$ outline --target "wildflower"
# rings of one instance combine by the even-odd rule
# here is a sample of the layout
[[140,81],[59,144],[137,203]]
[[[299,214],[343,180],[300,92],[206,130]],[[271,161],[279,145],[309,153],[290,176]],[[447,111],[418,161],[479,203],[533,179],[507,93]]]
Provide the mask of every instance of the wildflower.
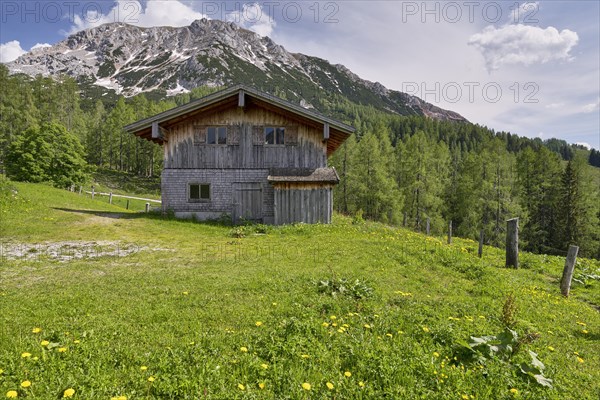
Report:
[[511,394],[516,395],[520,392],[515,388],[511,388],[510,391]]
[[80,342],[80,340],[77,340],[77,339],[72,342],[75,344],[79,344]]
[[464,400],[469,400],[469,396],[465,394],[463,394],[461,398]]
[[578,322],[580,321],[576,322],[577,324],[582,326],[586,326],[586,323],[582,322]]
[[261,367],[266,370],[269,367],[268,364],[264,363],[260,365],[262,366]]
[[359,387],[364,388],[365,385],[363,381],[359,381],[358,383]]
[[61,348],[58,348],[58,352],[63,353],[67,351],[67,348],[63,347],[59,347]]
[[331,320],[335,320],[338,318],[334,315],[331,315],[330,318]]
[[21,384],[20,384],[22,388],[29,388],[31,386],[31,382],[28,380],[24,380],[26,381],[21,382]]
[[371,329],[371,326],[369,324],[365,324],[364,327],[366,329]]
[[391,333],[387,333],[386,336],[391,338],[393,335]]
[[301,358],[306,359],[310,358],[310,355],[306,354],[302,354],[301,357]]
[[581,363],[584,363],[584,359],[580,357],[577,357],[577,361]]
[[6,395],[7,398],[17,398],[18,396],[18,395],[17,391],[13,390],[11,390],[7,392]]
[[75,393],[75,390],[73,388],[69,388],[65,390],[63,394],[63,398],[68,398],[72,397]]
[[441,355],[437,352],[433,352],[433,356],[437,358],[441,357],[439,356]]
[[144,365],[140,367],[141,372],[142,371],[146,371],[148,368],[148,367]]
[[243,391],[244,389],[245,391],[245,387],[244,385],[240,383],[239,385],[238,383],[238,388]]
[[266,384],[264,382],[260,382],[258,385],[258,386],[262,391],[266,386]]
[[322,325],[324,327],[329,327],[329,323],[325,322],[323,322]]
[[23,358],[27,358],[31,357],[31,353],[25,352],[21,354],[22,359]]
[[423,325],[422,330],[427,333],[430,332],[429,328],[425,326],[424,327]]
[[302,383],[302,388],[307,391],[311,390],[311,384],[306,382],[304,383]]
[[244,353],[247,353],[248,351],[247,347],[243,347],[245,346],[241,347],[240,346],[240,351]]
[[275,306],[278,304],[275,302],[273,302],[272,305]]
[[345,373],[344,371],[344,376],[347,377],[351,377],[351,375],[352,375],[350,371],[346,371]]
[[583,335],[584,334],[588,334],[589,333],[588,330],[584,330],[586,329],[582,330]]
[[37,327],[35,327],[32,329],[32,333],[37,334],[41,332],[42,331],[41,328]]
[[45,340],[42,340],[40,343],[41,346],[45,347],[49,345],[49,341]]
[[334,387],[333,383],[329,382],[327,382],[326,385],[329,390],[333,390],[334,388]]
[[148,382],[152,382],[151,383],[155,381],[155,377],[151,376],[147,378]]
[[262,326],[263,323],[260,321],[258,321],[254,324],[258,327]]
[[556,351],[554,350],[556,349],[551,346],[547,346],[548,350],[552,351]]
[[2,369],[0,369],[0,375],[5,371]]
[[190,293],[187,291],[182,292],[183,295],[187,295]]

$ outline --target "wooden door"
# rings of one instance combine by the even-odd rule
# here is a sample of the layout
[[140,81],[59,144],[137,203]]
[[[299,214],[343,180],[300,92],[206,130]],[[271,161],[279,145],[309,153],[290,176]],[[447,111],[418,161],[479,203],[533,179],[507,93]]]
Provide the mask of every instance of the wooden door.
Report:
[[256,221],[261,222],[263,217],[263,211],[262,213],[263,203],[262,187],[261,183],[234,183],[234,221],[239,222],[243,220],[250,221]]

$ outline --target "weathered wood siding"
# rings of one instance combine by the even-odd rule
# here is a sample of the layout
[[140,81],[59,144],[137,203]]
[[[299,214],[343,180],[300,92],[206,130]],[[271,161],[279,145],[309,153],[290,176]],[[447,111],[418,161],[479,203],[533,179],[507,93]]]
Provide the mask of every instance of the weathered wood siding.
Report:
[[284,185],[277,185],[274,190],[274,224],[278,225],[301,222],[306,223],[331,223],[331,219],[333,208],[332,187],[313,184],[312,185],[298,184],[288,184]]
[[[164,146],[164,168],[267,168],[278,167],[315,168],[327,166],[326,145],[322,140],[323,132],[313,127],[301,124],[282,115],[255,106],[244,110],[238,107],[233,108],[206,116],[186,120],[170,128],[167,141]],[[286,127],[285,145],[264,145],[263,129],[265,126]],[[206,145],[206,128],[210,126],[227,126],[227,145]]]
[[[182,217],[194,217],[200,219],[216,219],[225,214],[232,218],[236,216],[236,207],[240,207],[239,202],[236,198],[237,190],[245,184],[259,190],[260,199],[253,197],[250,205],[251,209],[260,211],[260,215],[253,219],[267,223],[273,223],[273,188],[267,181],[268,169],[164,169],[161,176],[162,188],[162,203],[163,211],[168,212],[172,211]],[[209,201],[202,201],[190,202],[188,190],[191,183],[204,184],[210,184],[211,197]]]

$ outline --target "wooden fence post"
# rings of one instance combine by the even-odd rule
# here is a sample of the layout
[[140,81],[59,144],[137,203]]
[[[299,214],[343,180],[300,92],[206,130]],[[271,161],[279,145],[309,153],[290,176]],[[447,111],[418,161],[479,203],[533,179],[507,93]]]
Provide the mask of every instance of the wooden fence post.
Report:
[[482,229],[480,230],[479,241],[478,254],[479,258],[481,258],[483,253],[483,248],[484,234],[484,230]]
[[506,267],[519,268],[518,245],[518,218],[514,218],[507,221],[506,251]]
[[430,219],[431,218],[427,217],[426,222],[426,234],[429,235],[430,233]]
[[578,252],[579,247],[574,245],[570,245],[568,251],[563,272],[561,281],[560,285],[562,296],[568,297],[569,295],[572,278]]
[[145,211],[147,214],[150,210],[150,203],[146,203],[145,206]]
[[449,222],[448,231],[448,244],[452,244],[452,221]]
[[126,209],[129,210],[130,200],[128,199],[127,198]]
[[113,205],[112,204],[113,198],[113,194],[111,191],[109,194],[109,204]]
[[94,199],[95,193],[95,189],[93,185],[91,188],[92,189],[91,198]]

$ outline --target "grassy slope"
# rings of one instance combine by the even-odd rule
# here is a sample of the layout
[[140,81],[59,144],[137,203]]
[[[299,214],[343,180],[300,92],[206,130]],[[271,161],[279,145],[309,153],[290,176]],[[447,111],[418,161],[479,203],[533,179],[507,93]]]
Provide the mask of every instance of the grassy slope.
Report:
[[[142,250],[125,258],[106,257],[69,262],[1,260],[0,272],[0,396],[13,389],[30,398],[49,399],[61,397],[64,390],[72,386],[80,399],[107,399],[119,395],[137,398],[315,398],[372,398],[495,399],[597,399],[600,393],[600,314],[585,301],[600,304],[600,286],[575,287],[571,299],[561,299],[557,288],[564,259],[522,254],[523,269],[516,271],[503,268],[503,255],[499,249],[486,248],[484,260],[477,259],[475,242],[457,239],[451,247],[437,239],[372,223],[357,225],[339,215],[332,226],[292,226],[269,229],[266,233],[234,238],[230,227],[162,219],[158,216],[126,213],[119,219],[106,217],[124,209],[41,185],[15,184],[18,194],[9,201],[0,202],[0,231],[5,248],[10,243],[74,240],[91,241],[108,240],[137,245]],[[542,337],[526,348],[537,352],[556,388],[550,390],[538,387],[498,360],[488,361],[484,366],[452,365],[453,349],[460,340],[501,332],[499,314],[508,293],[514,292],[519,307],[517,332],[538,331]],[[333,276],[365,280],[374,290],[374,296],[366,300],[317,293],[315,281]],[[43,349],[41,339],[60,344],[55,349]],[[514,363],[526,360],[526,351],[514,357]],[[29,389],[18,388],[24,379],[33,382]],[[304,382],[311,383],[311,391],[301,389]],[[32,327],[41,327],[42,333],[32,334]],[[23,352],[32,353],[31,358],[21,358]],[[346,333],[336,331],[347,323]]]

